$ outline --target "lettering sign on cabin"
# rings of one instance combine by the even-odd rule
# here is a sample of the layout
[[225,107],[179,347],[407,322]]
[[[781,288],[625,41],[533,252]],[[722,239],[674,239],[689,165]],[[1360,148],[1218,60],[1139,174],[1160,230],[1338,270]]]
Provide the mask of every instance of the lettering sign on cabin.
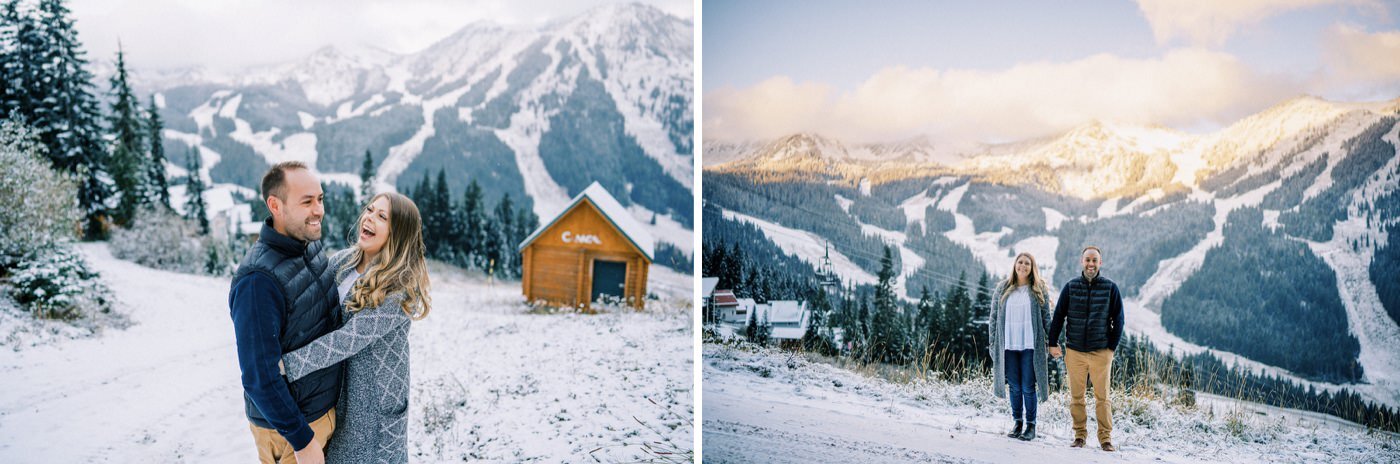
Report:
[[647,278],[654,248],[654,239],[608,192],[595,182],[573,199],[564,210],[546,221],[519,245],[522,262],[522,292],[528,301],[540,301],[577,307],[588,307],[597,296],[617,296],[640,310],[645,304]]
[[589,244],[602,245],[602,242],[598,235],[592,234],[576,234],[569,230],[566,230],[561,233],[561,240],[565,243]]

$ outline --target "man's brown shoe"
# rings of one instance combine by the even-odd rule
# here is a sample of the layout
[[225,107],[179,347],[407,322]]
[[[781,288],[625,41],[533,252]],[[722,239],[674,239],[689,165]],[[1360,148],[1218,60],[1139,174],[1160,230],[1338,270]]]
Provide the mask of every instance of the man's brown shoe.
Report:
[[1075,438],[1072,443],[1070,447],[1080,448],[1085,447],[1086,443],[1085,438]]
[[1110,442],[1102,442],[1101,445],[1102,450],[1108,452],[1112,452],[1116,451],[1116,449],[1112,443]]

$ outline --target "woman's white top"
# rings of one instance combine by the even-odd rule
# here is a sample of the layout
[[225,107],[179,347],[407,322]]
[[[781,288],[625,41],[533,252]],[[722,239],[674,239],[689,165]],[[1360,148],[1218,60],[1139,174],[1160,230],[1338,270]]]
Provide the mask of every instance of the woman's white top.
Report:
[[338,286],[338,290],[340,301],[343,305],[347,299],[349,293],[358,279],[361,275],[356,269],[351,268],[346,276]]
[[1034,313],[1029,286],[1020,286],[1012,291],[1005,303],[1004,350],[1026,350],[1035,349],[1034,330]]

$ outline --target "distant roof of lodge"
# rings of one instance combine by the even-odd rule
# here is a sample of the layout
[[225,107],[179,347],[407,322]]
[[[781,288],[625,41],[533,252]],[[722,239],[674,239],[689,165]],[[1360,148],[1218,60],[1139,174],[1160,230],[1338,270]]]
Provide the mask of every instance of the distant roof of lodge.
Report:
[[702,295],[707,297],[711,296],[714,292],[717,286],[719,279],[718,277],[702,277]]
[[773,300],[768,303],[769,307],[769,322],[774,324],[785,323],[801,323],[804,316],[805,302],[800,302],[792,300]]
[[650,260],[654,260],[655,241],[651,234],[604,188],[599,183],[595,181],[572,199],[567,206],[520,243],[517,250],[522,250],[567,213],[575,208],[583,199],[587,199],[638,249]]
[[769,303],[756,305],[754,311],[749,315],[749,319],[765,321],[771,328],[770,337],[777,339],[786,339],[793,340],[802,338],[810,321],[808,317],[809,313],[806,309],[806,303],[792,300],[774,300]]
[[714,292],[712,301],[717,305],[721,306],[738,305],[739,301],[730,290],[718,290]]

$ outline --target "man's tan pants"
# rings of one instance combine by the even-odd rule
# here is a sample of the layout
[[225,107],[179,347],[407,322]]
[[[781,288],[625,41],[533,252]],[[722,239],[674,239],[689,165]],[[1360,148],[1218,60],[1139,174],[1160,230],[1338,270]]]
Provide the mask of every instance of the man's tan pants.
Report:
[[1100,443],[1111,441],[1112,424],[1110,392],[1110,375],[1114,352],[1106,348],[1090,352],[1083,352],[1066,348],[1065,359],[1065,366],[1069,380],[1071,400],[1070,407],[1075,438],[1087,438],[1086,389],[1086,379],[1093,385],[1096,405],[1097,435]]
[[[258,450],[259,461],[263,464],[296,464],[296,460],[290,443],[274,429],[265,428],[249,424]],[[335,409],[333,408],[320,418],[310,423],[309,426],[313,429],[315,438],[324,448],[335,428]]]

